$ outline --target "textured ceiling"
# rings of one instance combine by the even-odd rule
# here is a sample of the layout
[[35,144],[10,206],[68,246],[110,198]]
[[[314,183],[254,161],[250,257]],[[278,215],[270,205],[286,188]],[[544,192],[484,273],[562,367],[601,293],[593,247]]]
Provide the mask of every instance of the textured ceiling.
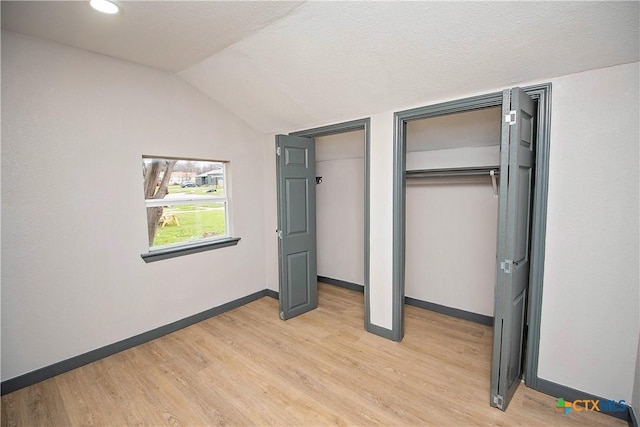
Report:
[[121,1],[123,13],[113,16],[97,13],[89,5],[89,1],[2,1],[2,28],[16,32],[96,52],[173,72],[180,71],[214,54],[287,14],[303,2],[238,1]]
[[639,60],[638,3],[542,2],[406,2],[338,3],[312,2],[304,4],[289,16],[179,74],[263,132],[295,129],[359,117],[442,99],[448,99],[523,82]]
[[257,129],[266,132],[287,131],[363,117],[376,113],[494,90],[523,82],[548,79],[556,76],[640,60],[639,2],[308,2],[302,3],[256,2],[124,2],[124,14],[117,16],[98,16],[83,2],[2,2],[2,22],[3,28],[173,71],[231,111]]

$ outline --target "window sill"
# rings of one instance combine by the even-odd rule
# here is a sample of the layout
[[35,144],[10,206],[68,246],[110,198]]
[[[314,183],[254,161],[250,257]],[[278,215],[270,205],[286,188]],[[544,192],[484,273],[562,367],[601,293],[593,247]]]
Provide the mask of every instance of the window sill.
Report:
[[199,243],[172,248],[163,249],[149,252],[141,255],[142,259],[147,263],[201,252],[237,245],[240,239],[241,238],[228,238],[219,240],[211,242]]

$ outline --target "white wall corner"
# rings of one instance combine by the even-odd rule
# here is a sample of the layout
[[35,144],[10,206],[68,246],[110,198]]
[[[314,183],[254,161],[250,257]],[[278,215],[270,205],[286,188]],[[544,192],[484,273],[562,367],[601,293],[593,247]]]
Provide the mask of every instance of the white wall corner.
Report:
[[393,226],[393,133],[394,112],[386,112],[371,116],[370,155],[370,274],[369,282],[370,310],[370,322],[375,325],[392,330],[393,302],[392,270]]

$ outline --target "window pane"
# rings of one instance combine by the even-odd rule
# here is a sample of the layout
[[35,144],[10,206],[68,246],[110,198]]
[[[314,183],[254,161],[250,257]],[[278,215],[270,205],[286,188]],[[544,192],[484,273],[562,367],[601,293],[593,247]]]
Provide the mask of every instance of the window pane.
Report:
[[224,196],[225,179],[224,174],[224,165],[222,162],[200,161],[178,160],[173,169],[169,183],[169,193],[214,195],[217,196]]
[[149,247],[162,247],[230,236],[227,205],[229,201],[226,197],[226,162],[169,158],[153,158],[143,156],[144,197],[147,205],[147,220]]
[[[161,182],[166,170],[171,170],[167,180],[169,193],[201,194],[205,194],[221,196],[225,196],[225,167],[224,162],[207,161],[197,160],[186,160],[143,157],[143,172],[145,180],[149,177],[155,179],[158,186]],[[157,189],[151,182],[148,191],[146,191],[145,198],[151,198]]]
[[152,247],[193,242],[204,239],[226,236],[227,230],[225,210],[225,203],[192,204],[163,207],[147,208],[148,219],[152,221],[154,218],[158,218]]

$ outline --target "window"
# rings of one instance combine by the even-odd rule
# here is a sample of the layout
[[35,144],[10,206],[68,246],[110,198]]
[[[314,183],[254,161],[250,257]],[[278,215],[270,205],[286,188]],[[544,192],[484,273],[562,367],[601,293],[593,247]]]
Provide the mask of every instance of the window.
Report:
[[172,257],[234,244],[239,240],[231,238],[229,215],[230,203],[228,195],[228,162],[185,159],[150,157],[143,156],[143,185],[147,216],[147,225],[149,254],[142,254],[145,261]]

